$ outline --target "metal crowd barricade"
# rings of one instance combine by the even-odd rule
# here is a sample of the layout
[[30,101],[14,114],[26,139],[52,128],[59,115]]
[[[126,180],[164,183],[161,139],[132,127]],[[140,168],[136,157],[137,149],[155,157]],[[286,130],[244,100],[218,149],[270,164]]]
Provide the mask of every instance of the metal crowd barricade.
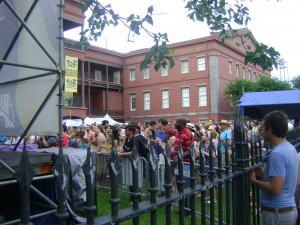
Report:
[[[131,162],[129,158],[127,157],[123,157],[122,160],[122,184],[124,185],[131,186],[133,185],[132,168]],[[144,174],[143,167],[144,161],[141,157],[138,163],[138,187],[141,188],[143,187],[143,178]]]
[[108,152],[101,152],[101,154],[98,154],[96,165],[96,183],[99,187],[100,186],[103,180],[109,175],[108,170],[108,160],[110,156],[110,153]]

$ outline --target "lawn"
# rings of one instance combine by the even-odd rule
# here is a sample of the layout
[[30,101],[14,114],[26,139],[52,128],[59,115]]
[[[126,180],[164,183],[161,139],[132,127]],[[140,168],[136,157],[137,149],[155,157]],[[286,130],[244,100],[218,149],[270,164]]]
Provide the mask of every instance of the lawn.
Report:
[[[111,213],[111,207],[109,202],[110,198],[110,191],[106,189],[101,189],[97,191],[97,205],[98,203],[97,212],[97,218]],[[130,203],[130,198],[129,194],[125,193],[119,192],[119,197],[121,200],[119,203],[119,210],[131,207]],[[157,225],[165,225],[165,207],[161,207],[163,208],[158,208],[157,213]],[[179,222],[178,205],[174,204],[172,206],[172,224],[176,225],[180,223]],[[201,218],[200,214],[201,209],[200,204],[200,197],[196,197],[196,224],[201,224]],[[140,217],[140,224],[150,224],[150,212]],[[207,217],[206,224],[210,224],[209,217],[209,204],[207,201],[206,206]],[[216,218],[218,214],[218,206],[216,202],[214,212]],[[190,224],[190,217],[185,215],[185,224]],[[121,223],[123,225],[132,224],[132,219]],[[142,197],[142,201],[146,201],[146,197]],[[217,220],[216,223],[217,225]]]

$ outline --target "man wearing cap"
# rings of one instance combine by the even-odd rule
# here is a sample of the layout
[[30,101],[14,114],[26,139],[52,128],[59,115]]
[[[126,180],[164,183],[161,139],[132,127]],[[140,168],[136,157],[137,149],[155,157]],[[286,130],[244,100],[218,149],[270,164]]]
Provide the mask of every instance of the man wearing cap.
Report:
[[221,146],[222,162],[222,166],[226,165],[225,164],[225,154],[226,150],[225,147],[225,143],[229,145],[231,144],[231,134],[229,130],[228,129],[229,124],[227,120],[221,120],[220,124],[219,122],[220,128],[220,132],[221,130],[220,136]]
[[193,136],[194,135],[195,129],[195,125],[192,123],[187,123],[186,126],[191,132]]

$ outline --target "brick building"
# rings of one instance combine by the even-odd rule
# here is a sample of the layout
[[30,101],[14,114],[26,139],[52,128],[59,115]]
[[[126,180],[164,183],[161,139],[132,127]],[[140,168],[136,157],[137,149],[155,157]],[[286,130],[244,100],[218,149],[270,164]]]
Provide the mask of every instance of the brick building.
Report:
[[[173,57],[176,65],[172,68],[160,69],[157,73],[151,65],[145,71],[139,71],[139,64],[148,50],[135,51],[127,54],[124,61],[124,112],[125,120],[142,122],[141,121],[155,120],[161,117],[166,117],[173,121],[180,116],[188,119],[192,122],[204,121],[208,119],[213,119],[216,121],[223,119],[230,119],[230,115],[234,109],[230,102],[224,98],[223,93],[227,83],[234,80],[238,77],[255,81],[259,75],[264,73],[260,67],[255,67],[251,65],[244,65],[245,52],[242,46],[237,47],[236,43],[239,39],[231,39],[224,44],[220,40],[216,34],[212,33],[207,37],[172,44],[168,47],[174,49]],[[242,29],[240,33],[248,31],[246,29]],[[267,74],[271,74],[268,70]]]
[[[234,109],[230,102],[224,98],[223,93],[227,83],[234,80],[238,77],[255,81],[261,73],[270,75],[270,71],[262,71],[261,67],[250,65],[244,65],[245,50],[241,45],[237,46],[238,38],[228,40],[223,45],[217,34],[212,33],[207,37],[176,43],[168,45],[174,50],[173,58],[176,65],[172,68],[161,69],[156,72],[151,64],[144,71],[139,71],[139,65],[149,49],[133,51],[125,54],[93,46],[86,51],[83,50],[70,40],[65,40],[65,54],[71,56],[79,57],[78,92],[73,95],[72,101],[67,103],[63,110],[64,117],[102,117],[107,113],[114,119],[121,122],[127,121],[142,122],[156,120],[161,117],[166,117],[173,121],[180,117],[184,117],[195,123],[201,120],[213,119],[217,121],[224,119],[230,119],[230,115]],[[240,34],[248,29],[241,29]]]

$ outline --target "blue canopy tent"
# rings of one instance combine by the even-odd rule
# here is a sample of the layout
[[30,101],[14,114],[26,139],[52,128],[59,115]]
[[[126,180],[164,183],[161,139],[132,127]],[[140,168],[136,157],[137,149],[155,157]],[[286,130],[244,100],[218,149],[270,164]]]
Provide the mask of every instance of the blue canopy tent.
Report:
[[266,114],[275,110],[280,110],[284,112],[288,115],[290,119],[300,118],[300,90],[287,90],[285,91],[281,91],[259,92],[254,92],[244,93],[239,102],[239,106],[238,115],[247,116],[253,119],[262,119]]

